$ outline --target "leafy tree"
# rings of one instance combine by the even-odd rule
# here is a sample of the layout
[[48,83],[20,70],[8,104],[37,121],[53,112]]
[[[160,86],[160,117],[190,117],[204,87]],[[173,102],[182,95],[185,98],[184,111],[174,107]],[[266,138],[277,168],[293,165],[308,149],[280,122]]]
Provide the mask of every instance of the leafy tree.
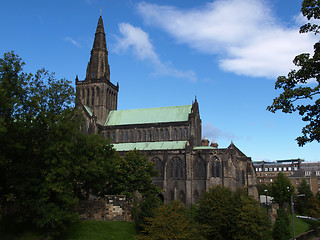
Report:
[[159,190],[152,182],[152,177],[157,176],[158,172],[154,167],[154,164],[148,161],[145,155],[144,157],[139,150],[133,150],[126,153],[124,157],[120,159],[119,166],[119,170],[115,176],[111,184],[113,189],[114,195],[119,193],[124,194],[130,199],[132,199],[136,191],[140,192],[144,196],[157,194]]
[[[267,107],[267,110],[274,112],[281,110],[285,113],[290,113],[297,112],[302,116],[302,120],[307,123],[302,130],[302,136],[296,138],[299,146],[302,146],[309,142],[315,141],[320,142],[320,67],[319,63],[320,57],[320,41],[314,44],[314,52],[312,57],[309,53],[303,53],[295,57],[293,62],[298,68],[298,70],[291,70],[288,74],[288,76],[279,76],[275,84],[275,89],[283,89],[283,91],[278,97],[274,99],[272,105]],[[302,3],[301,13],[306,17],[309,22],[300,28],[300,33],[315,32],[313,33],[318,35],[320,27],[316,24],[310,23],[316,19],[320,19],[320,10],[319,1],[315,0],[304,0]]]
[[226,239],[230,240],[235,239],[267,239],[270,232],[269,229],[270,226],[267,219],[265,212],[260,208],[259,203],[250,196],[243,190],[239,189],[235,192],[233,192],[229,189],[221,186],[217,186],[204,193],[199,200],[198,207],[196,211],[195,219],[200,225],[203,236],[207,239]]
[[294,193],[294,188],[291,183],[289,179],[282,173],[279,173],[274,182],[272,183],[271,188],[270,195],[275,199],[273,200],[281,206],[279,207],[283,207],[285,203],[290,203],[291,199],[291,195],[295,194]]
[[269,194],[271,187],[271,185],[269,184],[258,184],[257,186],[258,190],[258,194],[261,195],[266,195],[265,189],[266,190],[267,190]]
[[310,200],[312,196],[313,198],[313,193],[311,190],[310,186],[307,182],[306,179],[303,179],[297,188],[298,192],[298,194],[303,194],[306,196],[303,196],[295,198],[295,205],[294,210],[300,214],[307,215],[309,214],[310,204]]
[[163,205],[158,208],[154,210],[154,217],[146,218],[146,223],[144,229],[140,235],[138,235],[137,239],[144,240],[144,239],[149,240],[199,240],[203,239],[199,233],[197,226],[190,217],[188,210],[184,205],[184,204],[178,201],[173,201]]
[[275,240],[286,240],[290,239],[290,233],[289,226],[290,222],[289,217],[284,208],[279,208],[277,211],[277,216],[273,229],[272,235],[274,239]]
[[14,203],[18,221],[33,222],[36,226],[47,230],[50,235],[60,232],[78,218],[74,210],[80,197],[85,197],[89,194],[98,194],[102,193],[111,174],[115,172],[118,158],[110,144],[98,136],[88,136],[79,132],[80,126],[77,111],[73,108],[74,94],[73,89],[67,80],[56,80],[54,76],[43,69],[39,70],[35,75],[22,73],[23,62],[18,56],[12,52],[4,54],[0,62],[0,149],[1,153],[0,162],[0,204],[5,209],[10,203]]

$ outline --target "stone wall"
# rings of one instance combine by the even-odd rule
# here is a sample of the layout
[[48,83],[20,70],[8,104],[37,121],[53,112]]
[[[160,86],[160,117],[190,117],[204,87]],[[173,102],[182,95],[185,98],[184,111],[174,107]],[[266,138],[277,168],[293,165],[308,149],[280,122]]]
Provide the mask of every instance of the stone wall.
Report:
[[132,219],[131,213],[130,211],[131,207],[126,200],[126,197],[121,195],[107,195],[103,198],[94,200],[90,200],[80,201],[78,210],[80,217],[80,219],[85,220],[90,220],[111,221],[131,221]]

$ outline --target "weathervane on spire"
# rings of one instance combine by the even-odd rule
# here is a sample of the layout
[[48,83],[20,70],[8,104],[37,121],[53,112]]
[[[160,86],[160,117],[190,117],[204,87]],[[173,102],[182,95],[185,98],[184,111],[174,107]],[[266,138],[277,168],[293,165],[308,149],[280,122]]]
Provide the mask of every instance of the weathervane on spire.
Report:
[[100,8],[100,17],[102,14],[102,5]]

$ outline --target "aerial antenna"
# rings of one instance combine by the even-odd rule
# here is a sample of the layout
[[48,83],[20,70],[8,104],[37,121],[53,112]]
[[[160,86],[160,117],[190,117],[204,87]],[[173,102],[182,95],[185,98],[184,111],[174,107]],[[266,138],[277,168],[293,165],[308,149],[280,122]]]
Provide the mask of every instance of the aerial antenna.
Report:
[[102,14],[102,5],[100,8],[100,17]]

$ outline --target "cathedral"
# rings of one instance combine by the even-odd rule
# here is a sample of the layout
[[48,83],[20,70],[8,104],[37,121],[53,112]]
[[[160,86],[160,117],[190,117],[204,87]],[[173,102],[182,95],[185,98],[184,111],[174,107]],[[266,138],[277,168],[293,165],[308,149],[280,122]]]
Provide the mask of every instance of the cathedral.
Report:
[[196,98],[190,105],[123,110],[117,110],[117,105],[119,86],[112,83],[110,79],[110,70],[106,40],[102,17],[100,16],[95,34],[94,42],[86,72],[85,80],[80,80],[76,76],[76,106],[82,110],[85,120],[81,129],[88,134],[99,133],[105,138],[110,139],[115,149],[122,155],[131,150],[136,149],[142,152],[152,162],[159,173],[158,177],[153,178],[153,182],[163,190],[160,196],[163,201],[180,200],[188,205],[195,203],[202,192],[216,185],[226,186],[233,190],[240,187],[245,188],[249,194],[257,198],[256,176],[251,159],[244,154],[231,142],[230,146],[226,148],[219,148],[217,143],[209,143],[209,140],[201,137],[201,120],[199,112],[199,105]]

